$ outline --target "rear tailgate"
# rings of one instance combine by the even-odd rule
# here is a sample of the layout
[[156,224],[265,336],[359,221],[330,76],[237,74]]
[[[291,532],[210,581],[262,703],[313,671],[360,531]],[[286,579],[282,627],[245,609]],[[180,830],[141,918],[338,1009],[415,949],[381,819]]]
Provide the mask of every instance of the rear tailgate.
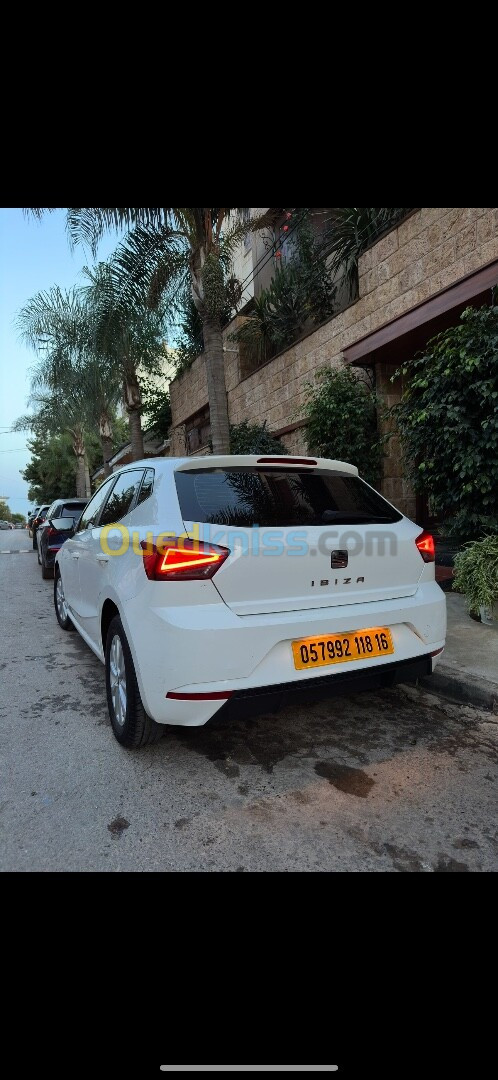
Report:
[[414,595],[425,564],[414,542],[421,529],[398,512],[358,477],[353,469],[294,468],[282,466],[212,468],[207,464],[175,473],[177,491],[186,531],[203,539],[230,549],[231,555],[212,580],[224,602],[239,615],[334,607]]

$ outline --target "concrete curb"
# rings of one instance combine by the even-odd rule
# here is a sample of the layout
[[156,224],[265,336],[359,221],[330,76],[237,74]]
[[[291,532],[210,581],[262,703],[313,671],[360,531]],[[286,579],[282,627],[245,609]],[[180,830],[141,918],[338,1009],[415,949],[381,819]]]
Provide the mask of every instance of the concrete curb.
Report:
[[478,677],[441,662],[431,676],[425,676],[418,680],[418,685],[429,691],[435,692],[463,704],[468,704],[487,709],[498,713],[498,682],[488,680],[484,677]]

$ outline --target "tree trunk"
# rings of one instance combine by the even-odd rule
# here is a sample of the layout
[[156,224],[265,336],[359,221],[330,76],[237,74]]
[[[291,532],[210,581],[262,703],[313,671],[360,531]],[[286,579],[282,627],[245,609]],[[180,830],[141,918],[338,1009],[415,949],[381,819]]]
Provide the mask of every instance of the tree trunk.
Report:
[[104,477],[111,475],[111,468],[109,461],[112,456],[112,424],[110,419],[106,413],[101,413],[99,424],[100,438],[103,458],[104,472]]
[[81,454],[77,454],[76,458],[77,462],[76,477],[76,496],[79,498],[84,498],[86,494],[85,469],[85,453]]
[[141,425],[141,417],[140,413],[142,405],[142,398],[139,384],[136,376],[127,376],[125,383],[125,404],[128,415],[129,426],[131,445],[131,452],[132,460],[137,460],[141,459],[145,456],[143,435]]
[[112,471],[109,461],[112,456],[112,450],[113,448],[112,439],[101,435],[101,445],[103,458],[104,472],[104,478],[110,475]]
[[76,496],[83,499],[87,494],[87,483],[86,478],[88,471],[84,433],[80,426],[72,429],[68,429],[72,438],[73,451],[75,455],[77,464],[76,471]]
[[85,474],[85,496],[90,499],[91,493],[91,482],[90,478],[88,458],[85,452],[84,462]]
[[203,324],[204,352],[206,367],[212,443],[214,454],[230,454],[230,449],[228,408],[226,390],[222,332],[219,320],[213,320],[206,316],[201,316]]

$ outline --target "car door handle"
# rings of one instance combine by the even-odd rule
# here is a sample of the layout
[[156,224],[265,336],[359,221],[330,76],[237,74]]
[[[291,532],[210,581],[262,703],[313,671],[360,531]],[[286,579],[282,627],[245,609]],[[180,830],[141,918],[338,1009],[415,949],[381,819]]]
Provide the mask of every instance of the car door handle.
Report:
[[107,555],[97,555],[97,561],[102,564],[107,563],[109,560],[109,556]]

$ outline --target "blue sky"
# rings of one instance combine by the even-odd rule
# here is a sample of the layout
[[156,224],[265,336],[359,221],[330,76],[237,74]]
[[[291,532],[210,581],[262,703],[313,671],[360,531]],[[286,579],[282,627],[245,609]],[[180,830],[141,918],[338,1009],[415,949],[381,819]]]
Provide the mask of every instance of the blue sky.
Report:
[[[18,471],[25,468],[30,456],[26,448],[30,432],[16,433],[7,432],[14,420],[27,411],[27,400],[29,393],[29,370],[36,361],[35,354],[20,342],[14,323],[17,312],[31,296],[56,284],[66,288],[79,283],[81,268],[92,261],[90,255],[80,247],[70,250],[65,227],[65,212],[61,210],[45,216],[41,222],[26,218],[20,208],[0,208],[0,497],[7,495],[11,511],[25,513],[30,505],[27,498],[28,487]],[[104,258],[116,247],[117,237],[110,235],[101,244],[98,258]]]

